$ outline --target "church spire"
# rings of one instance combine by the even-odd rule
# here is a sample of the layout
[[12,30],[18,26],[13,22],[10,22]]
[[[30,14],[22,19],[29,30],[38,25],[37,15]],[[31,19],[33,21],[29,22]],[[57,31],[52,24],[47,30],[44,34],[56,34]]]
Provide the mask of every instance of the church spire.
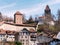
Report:
[[45,12],[45,14],[50,14],[51,12],[51,11],[48,5],[46,5]]

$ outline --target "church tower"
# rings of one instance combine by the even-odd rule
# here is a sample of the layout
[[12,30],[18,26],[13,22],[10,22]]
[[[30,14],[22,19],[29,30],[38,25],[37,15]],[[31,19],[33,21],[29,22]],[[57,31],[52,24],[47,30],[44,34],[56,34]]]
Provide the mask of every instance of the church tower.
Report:
[[19,24],[23,24],[23,14],[18,11],[14,14],[14,23]]
[[45,17],[45,21],[48,22],[53,21],[53,16],[52,18],[51,10],[47,4],[46,7],[44,11],[45,15],[44,13]]
[[45,12],[45,14],[51,14],[51,10],[48,5],[46,5]]

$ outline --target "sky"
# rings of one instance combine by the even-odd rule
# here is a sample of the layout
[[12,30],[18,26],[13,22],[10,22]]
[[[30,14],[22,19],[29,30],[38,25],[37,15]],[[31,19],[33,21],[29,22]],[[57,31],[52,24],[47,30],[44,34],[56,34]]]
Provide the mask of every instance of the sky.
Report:
[[34,16],[32,17],[38,16],[42,16],[44,14],[44,10],[46,6],[46,5],[50,5],[49,6],[51,10],[51,13],[56,16],[57,14],[57,10],[60,9],[60,0],[0,0],[0,12],[4,15],[5,15],[9,17],[13,17],[12,18],[14,17],[14,13],[18,11],[19,11],[24,14],[27,19],[30,17],[28,16]]

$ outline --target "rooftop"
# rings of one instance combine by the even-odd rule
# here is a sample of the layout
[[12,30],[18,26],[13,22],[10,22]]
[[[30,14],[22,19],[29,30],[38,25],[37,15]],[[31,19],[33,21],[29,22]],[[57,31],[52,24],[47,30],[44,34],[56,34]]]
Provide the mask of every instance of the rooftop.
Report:
[[23,15],[21,12],[17,11],[14,15]]
[[0,34],[16,34],[18,32],[7,30],[0,29]]
[[47,4],[45,10],[50,10],[49,6]]
[[36,25],[32,24],[22,24],[10,23],[5,22],[5,24],[15,25],[16,26],[20,26],[31,27],[36,27]]

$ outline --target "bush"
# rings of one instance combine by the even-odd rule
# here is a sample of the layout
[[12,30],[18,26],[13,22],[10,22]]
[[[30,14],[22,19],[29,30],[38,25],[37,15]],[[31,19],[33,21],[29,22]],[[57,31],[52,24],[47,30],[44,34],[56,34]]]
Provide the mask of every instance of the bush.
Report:
[[15,42],[16,45],[22,45],[22,43],[20,42]]
[[42,28],[41,28],[37,30],[37,32],[41,32],[45,30]]

